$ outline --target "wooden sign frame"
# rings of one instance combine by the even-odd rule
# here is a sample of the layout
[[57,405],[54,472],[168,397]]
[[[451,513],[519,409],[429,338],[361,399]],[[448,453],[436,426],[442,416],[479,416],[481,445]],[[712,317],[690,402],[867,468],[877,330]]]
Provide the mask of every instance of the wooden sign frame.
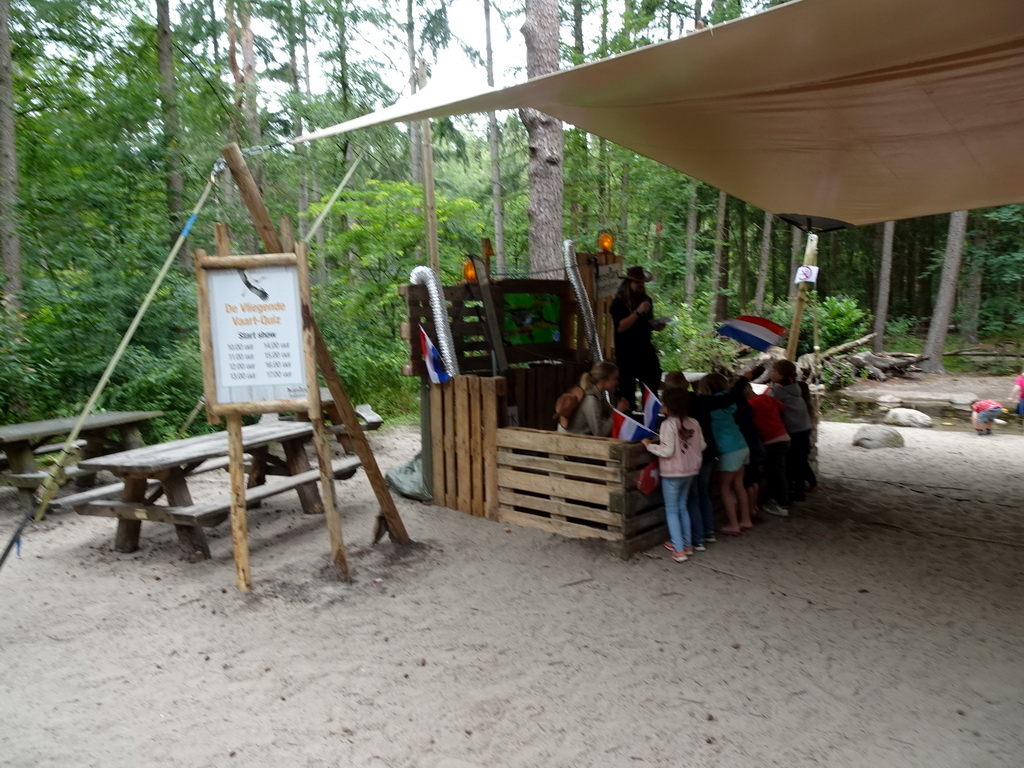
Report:
[[[313,442],[319,462],[322,495],[333,558],[349,577],[341,529],[340,511],[337,506],[326,431],[324,427],[317,374],[316,329],[311,309],[308,265],[305,244],[296,243],[294,252],[240,256],[225,253],[212,257],[202,250],[196,250],[195,263],[204,390],[208,417],[212,424],[224,416],[227,422],[229,466],[232,499],[230,513],[237,586],[243,592],[251,591],[247,521],[246,487],[242,430],[242,415],[259,413],[306,412],[313,428]],[[257,300],[270,301],[259,292],[267,293],[244,272],[268,267],[294,267],[298,298],[298,323],[306,388],[304,397],[221,402],[218,396],[218,375],[212,316],[210,272],[230,270],[239,271],[242,285],[253,294],[252,308],[243,307],[241,303],[225,312],[240,315],[239,327],[259,327],[266,312],[275,311],[270,304],[256,304]],[[218,225],[218,251],[226,251],[231,245],[226,229]],[[268,324],[276,318],[266,315]],[[221,368],[229,361],[221,360]]]
[[[319,392],[310,301],[309,277],[305,245],[299,242],[292,253],[285,253],[239,256],[209,256],[202,252],[197,252],[196,267],[199,313],[200,344],[202,359],[204,393],[208,415],[214,420],[221,416],[289,412],[308,412],[311,416],[320,412]],[[219,385],[227,374],[228,361],[218,359],[212,318],[216,310],[211,301],[210,272],[230,270],[257,270],[269,267],[295,267],[299,306],[287,311],[297,312],[301,343],[302,364],[305,376],[306,392],[304,397],[283,397],[224,402],[219,397]],[[258,334],[262,334],[257,321],[281,318],[264,314],[257,309],[242,310],[235,321],[247,323],[239,333],[250,339]],[[261,308],[260,299],[255,292],[250,306]],[[247,306],[241,302],[234,310]]]

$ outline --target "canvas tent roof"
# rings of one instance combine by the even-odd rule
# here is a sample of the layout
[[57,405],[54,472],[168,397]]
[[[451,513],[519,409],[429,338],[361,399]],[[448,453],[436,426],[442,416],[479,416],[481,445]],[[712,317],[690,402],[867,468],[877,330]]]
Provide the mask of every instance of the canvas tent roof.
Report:
[[1020,0],[800,0],[685,37],[504,88],[462,96],[437,83],[387,109],[294,140],[305,141],[382,123],[531,106],[686,173],[773,213],[820,216],[858,224],[1024,201],[1024,2]]

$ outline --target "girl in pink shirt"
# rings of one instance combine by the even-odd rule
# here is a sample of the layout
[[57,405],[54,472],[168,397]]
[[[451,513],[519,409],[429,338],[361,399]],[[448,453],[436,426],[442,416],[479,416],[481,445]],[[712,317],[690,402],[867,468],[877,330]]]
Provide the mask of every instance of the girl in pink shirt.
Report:
[[655,444],[649,439],[643,440],[647,450],[659,458],[659,468],[670,539],[664,546],[672,550],[672,557],[677,562],[685,562],[694,551],[692,544],[690,518],[687,505],[690,485],[701,469],[702,453],[706,445],[698,422],[687,416],[687,391],[673,388],[664,391],[662,407],[667,416],[661,427],[659,444]]

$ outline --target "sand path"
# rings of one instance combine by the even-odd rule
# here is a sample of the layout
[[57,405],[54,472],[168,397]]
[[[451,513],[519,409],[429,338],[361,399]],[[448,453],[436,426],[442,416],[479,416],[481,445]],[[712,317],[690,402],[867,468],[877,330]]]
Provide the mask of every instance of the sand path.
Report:
[[[326,533],[320,520],[301,517],[291,495],[250,515],[254,595],[234,591],[228,525],[213,532],[213,561],[192,565],[178,560],[174,532],[167,526],[144,525],[141,551],[129,556],[112,552],[113,521],[59,513],[29,530],[22,556],[0,571],[0,765],[9,766],[595,766],[921,766],[957,768],[1024,765],[1024,571],[1024,502],[1019,478],[1024,437],[904,430],[906,449],[869,452],[849,446],[856,424],[825,424],[822,430],[821,477],[829,490],[814,495],[789,519],[767,521],[748,536],[718,542],[688,564],[675,564],[656,550],[623,563],[598,545],[488,522],[417,502],[399,501],[407,526],[420,543],[411,549],[368,545],[375,510],[363,475],[345,483],[345,531],[357,577],[350,587],[324,577]],[[382,466],[398,464],[417,450],[418,434],[409,428],[373,434]],[[0,520],[9,531],[17,506],[14,492],[0,491]],[[208,476],[197,496],[224,486],[224,477]]]

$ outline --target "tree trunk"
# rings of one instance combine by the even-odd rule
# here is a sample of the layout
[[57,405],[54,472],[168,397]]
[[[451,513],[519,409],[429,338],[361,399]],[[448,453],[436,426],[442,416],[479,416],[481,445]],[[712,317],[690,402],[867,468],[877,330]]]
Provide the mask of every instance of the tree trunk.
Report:
[[696,289],[696,241],[698,206],[697,208],[698,185],[697,180],[692,180],[690,188],[687,213],[685,293],[687,302],[692,303]]
[[759,270],[754,299],[754,311],[760,314],[763,310],[771,249],[773,218],[771,213],[765,211],[763,220],[762,237]]
[[[529,165],[530,199],[528,208],[531,269],[536,276],[545,279],[561,279],[561,251],[563,208],[563,135],[560,121],[531,108],[519,109],[520,117],[526,127],[529,139]],[[556,71],[558,67],[559,43],[559,29],[558,6],[554,0],[527,0],[525,22],[521,30],[527,45],[527,76],[531,79]]]
[[732,253],[730,245],[731,230],[728,204],[726,205],[722,239],[722,247],[721,268],[716,299],[715,318],[717,322],[724,322],[729,316],[729,299],[728,292],[730,284],[730,260]]
[[11,46],[9,30],[9,0],[0,0],[0,251],[3,267],[0,302],[12,315],[21,307],[19,295],[22,288],[20,242],[18,227],[18,168],[15,138],[15,119]]
[[[232,133],[236,136],[242,136],[242,125],[244,125],[246,142],[251,146],[257,146],[260,142],[261,137],[256,100],[255,63],[255,46],[253,33],[251,27],[251,0],[238,0],[236,20],[236,0],[226,0],[226,15],[228,35],[228,62],[233,76],[235,87],[235,110]],[[251,163],[253,175],[258,184],[261,182],[260,163]],[[238,62],[238,48],[240,40],[242,51],[242,67]]]
[[[160,85],[159,89],[163,124],[163,136],[167,207],[170,223],[170,243],[174,243],[182,226],[183,193],[184,187],[181,170],[180,137],[176,90],[172,32],[170,24],[169,0],[157,0],[157,54]],[[187,267],[192,263],[186,249],[182,249],[180,259],[183,266]]]
[[942,358],[958,282],[968,216],[968,211],[962,210],[950,214],[948,235],[939,289],[932,314],[927,339],[922,353],[929,358],[921,364],[922,369],[931,373],[946,373],[942,363]]
[[747,205],[740,200],[739,215],[739,250],[736,262],[739,275],[738,279],[739,291],[739,304],[740,314],[745,313],[747,304],[748,262],[746,215]]
[[[494,228],[495,273],[498,278],[505,277],[506,271],[505,256],[503,192],[500,165],[500,136],[495,112],[488,112],[488,125],[491,165],[493,222]],[[490,17],[490,0],[484,1],[487,84],[494,87],[493,56]]]
[[884,351],[884,335],[886,329],[889,305],[894,235],[895,225],[894,221],[889,221],[884,223],[880,269],[879,271],[877,299],[875,312],[874,335],[872,348],[875,353],[880,353]]
[[725,239],[725,225],[727,214],[727,193],[720,190],[718,194],[715,235],[711,271],[711,279],[712,299],[710,309],[711,319],[720,320],[720,301],[721,283],[723,270],[722,265],[723,247]]
[[[409,76],[410,94],[415,94],[419,87],[415,45],[415,21],[413,0],[407,0],[406,7],[406,44],[410,78]],[[411,179],[413,184],[422,184],[423,178],[422,144],[423,140],[421,122],[414,121],[409,124],[410,145]]]
[[963,300],[962,325],[962,331],[965,341],[971,344],[979,344],[980,310],[984,268],[984,256],[987,237],[983,231],[977,230],[974,236]]
[[788,296],[790,301],[795,300],[799,286],[794,282],[797,268],[801,265],[801,259],[803,251],[803,238],[801,230],[795,226],[791,226],[791,245],[790,268],[787,276],[788,286]]

